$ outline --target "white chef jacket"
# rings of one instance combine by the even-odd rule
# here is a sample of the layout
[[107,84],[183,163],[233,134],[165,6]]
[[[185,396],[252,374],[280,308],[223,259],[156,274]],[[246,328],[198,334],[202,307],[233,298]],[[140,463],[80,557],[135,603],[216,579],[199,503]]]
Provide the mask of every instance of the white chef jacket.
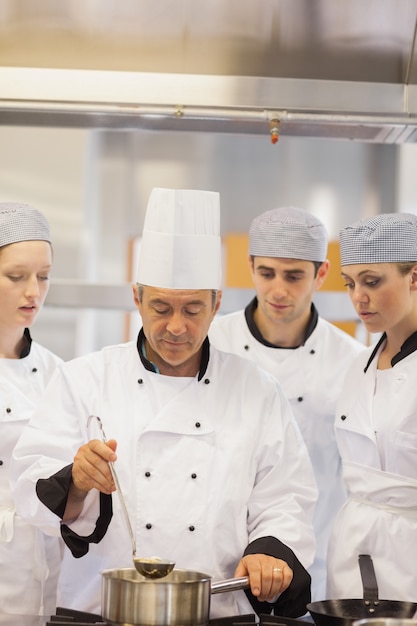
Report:
[[[337,441],[342,459],[344,476],[349,490],[349,498],[336,518],[328,552],[328,585],[329,597],[342,598],[358,598],[364,596],[358,564],[358,555],[364,552],[372,556],[381,599],[417,602],[417,394],[416,390],[417,372],[417,332],[403,345],[405,357],[397,361],[392,368],[383,372],[384,384],[378,386],[376,393],[383,396],[377,402],[380,412],[384,411],[384,415],[375,415],[373,408],[375,403],[374,393],[377,374],[377,357],[385,340],[383,336],[376,348],[370,348],[360,355],[349,370],[343,392],[338,404],[335,424]],[[369,360],[373,350],[376,354]]]
[[48,537],[31,526],[16,513],[9,481],[10,462],[12,451],[43,392],[45,387],[60,359],[47,349],[32,341],[29,353],[20,359],[0,358],[0,410],[1,422],[0,453],[0,605],[3,612],[11,614],[49,614],[56,611],[56,586],[60,562],[60,546],[63,542],[54,537]]
[[312,578],[312,601],[324,600],[326,596],[326,564],[327,546],[333,518],[347,497],[342,477],[341,465],[334,434],[334,423],[336,402],[341,391],[343,380],[348,366],[364,346],[337,327],[318,316],[316,309],[312,306],[312,323],[303,346],[289,349],[276,347],[261,341],[252,334],[248,324],[254,324],[252,311],[257,302],[255,298],[246,309],[216,318],[212,324],[209,333],[210,341],[219,349],[237,354],[256,363],[277,378],[288,399],[308,449],[313,466],[319,493],[314,519],[317,547],[316,556],[309,572]]
[[[50,476],[71,462],[80,445],[92,438],[100,438],[94,419],[87,428],[88,415],[97,415],[101,418],[106,436],[117,440],[117,471],[136,536],[137,554],[149,557],[155,555],[175,561],[176,567],[199,571],[218,579],[230,578],[248,543],[265,536],[274,536],[291,548],[304,566],[309,567],[314,555],[314,535],[311,523],[317,492],[307,452],[285,397],[274,379],[246,361],[211,348],[207,368],[202,379],[163,376],[147,370],[139,358],[136,344],[132,342],[107,348],[64,364],[54,377],[42,403],[15,450],[16,496],[19,512],[48,533],[59,533],[60,520],[35,497],[34,486],[39,478]],[[62,569],[62,604],[77,609],[100,612],[100,570],[132,566],[132,548],[117,496],[112,495],[114,514],[104,538],[97,544],[91,544],[88,554],[76,560],[67,549]],[[253,612],[244,591],[214,595],[211,600],[211,616]],[[97,518],[98,494],[94,489],[87,496],[82,513],[71,528],[85,536],[92,531]]]

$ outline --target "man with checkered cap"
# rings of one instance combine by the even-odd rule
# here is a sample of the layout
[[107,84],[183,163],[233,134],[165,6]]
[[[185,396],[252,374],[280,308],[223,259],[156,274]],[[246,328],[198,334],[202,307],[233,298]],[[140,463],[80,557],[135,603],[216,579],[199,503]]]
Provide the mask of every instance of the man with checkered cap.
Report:
[[237,354],[258,364],[277,378],[286,393],[310,454],[319,491],[314,522],[317,544],[316,558],[309,570],[312,577],[312,600],[321,600],[325,598],[326,559],[327,543],[333,517],[346,498],[341,475],[340,461],[334,436],[333,424],[336,400],[340,392],[346,368],[363,346],[350,336],[319,316],[313,301],[314,294],[323,284],[329,269],[327,254],[328,237],[324,224],[307,211],[294,207],[281,207],[264,212],[252,221],[249,233],[249,263],[256,292],[255,296],[245,309],[217,318],[210,328],[210,339],[218,348]]
[[[65,364],[50,385],[42,403],[15,450],[15,495],[19,513],[51,533],[61,533],[67,545],[62,568],[61,600],[68,608],[101,612],[101,570],[132,566],[132,546],[108,462],[115,462],[135,535],[138,556],[149,557],[156,555],[176,563],[177,568],[201,572],[216,579],[249,576],[250,589],[214,595],[210,603],[210,617],[274,611],[293,618],[304,614],[310,597],[310,577],[306,569],[314,557],[313,511],[317,493],[308,454],[284,394],[274,378],[250,362],[214,349],[206,336],[221,301],[220,201],[218,192],[157,188],[152,191],[146,213],[133,298],[143,324],[136,341],[109,347]],[[96,421],[89,416],[99,416],[109,441],[103,442]]]
[[30,331],[41,309],[48,291],[52,260],[51,239],[49,225],[44,215],[36,207],[16,202],[0,202],[0,417],[1,427],[0,452],[0,604],[3,614],[48,614],[55,612],[57,579],[59,574],[61,541],[54,537],[48,537],[17,515],[9,482],[12,451],[53,373],[61,359],[49,350],[32,339]]
[[[372,555],[380,598],[417,603],[416,576],[417,550],[417,261],[417,215],[405,213],[390,213],[367,218],[346,227],[340,233],[342,276],[355,309],[369,333],[377,333],[378,341],[357,357],[347,373],[342,393],[337,404],[335,424],[336,437],[343,465],[343,476],[350,495],[336,519],[328,553],[328,597],[362,598],[362,583],[357,560],[359,552]],[[408,617],[412,617],[415,608],[411,605]]]

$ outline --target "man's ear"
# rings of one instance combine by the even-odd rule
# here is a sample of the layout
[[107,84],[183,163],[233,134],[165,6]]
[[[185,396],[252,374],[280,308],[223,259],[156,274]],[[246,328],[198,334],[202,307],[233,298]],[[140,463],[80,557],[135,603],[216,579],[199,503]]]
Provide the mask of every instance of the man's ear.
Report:
[[214,313],[217,314],[217,313],[220,308],[222,297],[223,293],[222,290],[218,290],[217,293],[216,303],[215,306]]
[[316,280],[316,289],[320,289],[326,278],[329,272],[330,266],[330,262],[327,258],[320,266],[317,271]]
[[137,309],[139,310],[140,304],[140,303],[137,291],[137,286],[138,285],[134,284],[132,285],[132,289],[134,301],[135,304]]

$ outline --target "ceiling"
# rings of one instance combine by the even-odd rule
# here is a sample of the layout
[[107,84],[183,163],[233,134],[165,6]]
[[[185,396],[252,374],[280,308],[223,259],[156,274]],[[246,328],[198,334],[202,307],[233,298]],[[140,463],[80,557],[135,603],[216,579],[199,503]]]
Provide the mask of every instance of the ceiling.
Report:
[[0,0],[0,124],[26,124],[112,128],[148,128],[260,133],[276,129],[282,134],[392,143],[417,142],[417,71],[416,34],[417,0],[122,0]]

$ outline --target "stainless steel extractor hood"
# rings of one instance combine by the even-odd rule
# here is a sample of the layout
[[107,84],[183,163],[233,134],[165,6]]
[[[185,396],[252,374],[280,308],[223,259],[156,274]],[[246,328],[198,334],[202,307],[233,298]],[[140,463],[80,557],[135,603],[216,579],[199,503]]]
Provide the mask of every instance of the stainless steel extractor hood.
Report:
[[125,129],[186,130],[270,134],[276,127],[279,135],[308,136],[385,143],[417,142],[417,86],[371,83],[300,79],[197,75],[27,68],[0,68],[0,125],[56,126]]
[[69,0],[65,3],[4,0],[7,7],[0,14],[2,41],[0,61],[0,124],[97,128],[211,131],[219,132],[273,134],[386,143],[417,142],[417,99],[416,34],[417,0],[347,0],[341,3],[330,0],[232,0],[158,0],[158,4],[140,0],[130,0],[116,6],[113,2],[86,3],[82,0]]

